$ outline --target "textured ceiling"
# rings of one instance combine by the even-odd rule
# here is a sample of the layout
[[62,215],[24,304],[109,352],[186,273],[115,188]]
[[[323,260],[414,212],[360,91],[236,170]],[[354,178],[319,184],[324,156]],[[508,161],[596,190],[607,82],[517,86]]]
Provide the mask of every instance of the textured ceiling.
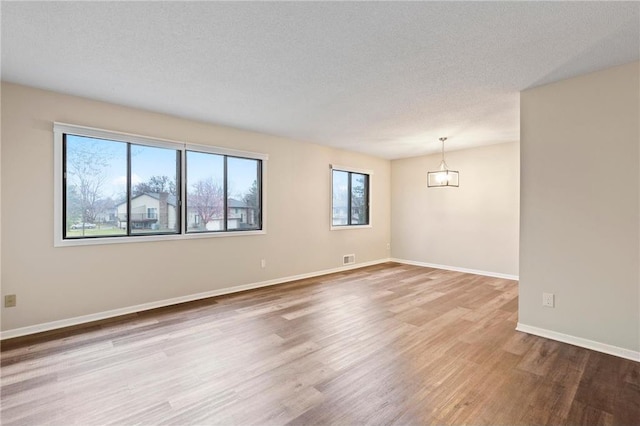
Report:
[[519,140],[519,90],[592,71],[638,60],[640,49],[640,2],[287,2],[283,3],[247,2],[214,3],[210,2],[2,2],[2,79],[9,81],[184,117],[364,152],[386,158],[400,158],[438,151],[440,136],[449,136],[448,150]]

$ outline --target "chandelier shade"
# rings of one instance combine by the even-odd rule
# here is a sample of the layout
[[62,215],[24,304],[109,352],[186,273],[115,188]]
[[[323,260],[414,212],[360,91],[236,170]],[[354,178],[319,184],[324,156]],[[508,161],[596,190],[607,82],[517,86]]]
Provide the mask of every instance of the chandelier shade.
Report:
[[427,187],[459,187],[459,172],[454,170],[450,170],[445,160],[444,149],[444,142],[448,138],[444,137],[439,139],[442,145],[442,158],[440,164],[439,169],[435,171],[431,171],[427,173]]

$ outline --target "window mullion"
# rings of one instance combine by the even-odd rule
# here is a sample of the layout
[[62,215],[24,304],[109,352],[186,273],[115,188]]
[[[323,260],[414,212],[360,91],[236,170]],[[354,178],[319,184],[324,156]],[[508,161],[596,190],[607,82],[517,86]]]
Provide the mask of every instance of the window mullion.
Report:
[[67,237],[67,151],[67,135],[63,133],[62,140],[63,147],[62,152],[62,165],[63,169],[62,192],[62,222],[63,238]]
[[223,162],[223,204],[224,232],[228,231],[228,193],[227,195],[228,187],[228,178],[227,174],[228,170],[227,165],[227,160],[228,158],[225,154]]
[[182,150],[176,150],[176,171],[175,194],[175,218],[176,230],[178,234],[182,234],[182,190],[181,186],[182,180],[182,164],[181,160]]
[[131,185],[132,181],[131,174],[132,170],[131,159],[131,143],[127,143],[127,175],[126,196],[127,200],[126,215],[126,235],[131,237],[131,230],[132,226],[131,219],[131,194],[132,196]]
[[370,214],[370,192],[369,194],[370,188],[370,177],[369,175],[365,175],[365,196],[366,220],[366,224],[369,225],[371,221]]
[[262,186],[262,161],[258,161],[257,164],[257,180],[256,178],[257,184],[258,194],[257,198],[259,211],[258,212],[259,216],[258,217],[259,228],[262,229],[263,225],[262,196],[263,198],[262,191],[263,191]]
[[348,225],[352,225],[352,174],[350,171],[348,174],[348,205],[347,212],[348,210],[347,217],[347,223]]

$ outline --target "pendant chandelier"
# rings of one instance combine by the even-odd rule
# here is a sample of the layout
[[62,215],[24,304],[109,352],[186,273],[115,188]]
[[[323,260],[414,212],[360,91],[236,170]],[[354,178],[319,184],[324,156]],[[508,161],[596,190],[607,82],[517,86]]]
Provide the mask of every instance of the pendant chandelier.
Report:
[[427,177],[427,187],[459,187],[459,171],[450,170],[446,164],[444,150],[444,142],[448,139],[445,137],[438,138],[440,139],[442,146],[442,158],[440,163],[439,170],[428,172]]

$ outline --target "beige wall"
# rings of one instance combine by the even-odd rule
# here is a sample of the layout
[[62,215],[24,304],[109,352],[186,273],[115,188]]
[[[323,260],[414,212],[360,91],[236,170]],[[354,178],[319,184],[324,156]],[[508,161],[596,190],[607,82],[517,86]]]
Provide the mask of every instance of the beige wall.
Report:
[[445,153],[449,168],[460,171],[460,186],[456,188],[426,188],[426,173],[430,170],[437,170],[441,154],[392,161],[391,171],[392,179],[392,257],[400,259],[507,275],[518,275],[519,149],[519,143],[508,143]]
[[[523,324],[634,351],[640,350],[640,316],[639,303],[640,269],[639,196],[640,190],[639,159],[640,91],[638,62],[524,91],[521,95],[521,221],[519,322]],[[556,307],[552,309],[541,306],[542,292],[556,294]]]
[[[321,146],[266,135],[206,124],[85,99],[2,83],[2,294],[17,293],[18,306],[2,310],[2,331],[214,290],[340,267],[343,254],[355,253],[358,263],[388,258],[387,244],[390,240],[390,165],[389,161]],[[267,234],[263,235],[57,248],[53,248],[53,140],[52,125],[54,121],[63,122],[149,136],[231,148],[268,154],[267,199]],[[372,170],[373,228],[352,230],[330,231],[330,167],[331,163]],[[267,268],[261,269],[260,259],[266,259]]]

